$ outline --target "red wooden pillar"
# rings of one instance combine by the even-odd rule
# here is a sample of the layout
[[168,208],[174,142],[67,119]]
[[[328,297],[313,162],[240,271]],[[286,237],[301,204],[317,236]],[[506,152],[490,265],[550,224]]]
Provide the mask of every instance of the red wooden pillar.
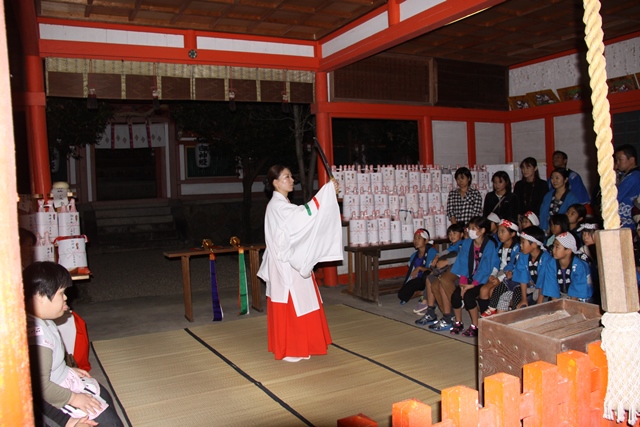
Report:
[[511,123],[507,121],[504,125],[505,141],[505,163],[509,163],[513,162],[513,149],[512,132]]
[[[323,111],[325,110],[319,107],[316,111],[316,134],[319,142],[326,155],[329,164],[333,165],[333,150],[331,126],[331,120],[329,114]],[[315,93],[316,103],[320,104],[328,102],[328,95],[327,72],[316,72]],[[329,286],[336,286],[338,283],[337,267],[323,267],[323,277],[324,285]],[[321,160],[318,158],[318,177],[319,185],[321,186],[328,182],[328,175],[321,164]]]
[[400,11],[399,0],[389,0],[387,4],[388,16],[389,27],[399,23],[400,21]]
[[14,0],[13,5],[19,23],[20,37],[25,57],[26,92],[23,97],[25,106],[29,160],[29,166],[31,178],[31,192],[35,194],[48,194],[51,188],[51,182],[47,133],[46,124],[46,101],[42,60],[39,56],[38,43],[38,29],[34,2]]
[[422,117],[418,124],[419,148],[419,160],[420,164],[425,165],[433,164],[434,162],[433,140],[432,125],[432,120],[430,116],[422,116]]
[[18,249],[18,222],[16,204],[17,186],[16,182],[15,147],[12,116],[11,91],[9,80],[10,75],[5,26],[5,14],[0,13],[0,92],[0,132],[0,187],[0,270],[2,278],[0,289],[0,311],[2,315],[2,326],[0,326],[0,398],[0,426],[33,426],[32,398],[29,368],[29,356],[27,347],[26,326],[22,287],[20,254]]
[[466,122],[467,137],[468,157],[468,163],[470,167],[474,167],[477,161],[476,144],[475,122],[470,120]]
[[555,126],[553,117],[545,117],[544,121],[545,133],[545,156],[547,164],[547,176],[542,179],[548,178],[553,170],[553,153],[555,150]]

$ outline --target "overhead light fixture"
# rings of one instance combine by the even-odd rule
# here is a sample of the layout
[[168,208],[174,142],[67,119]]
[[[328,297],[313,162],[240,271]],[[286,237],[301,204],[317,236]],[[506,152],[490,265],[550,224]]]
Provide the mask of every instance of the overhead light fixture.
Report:
[[88,89],[87,105],[87,109],[90,110],[97,110],[98,108],[98,104],[96,90],[93,88]]
[[158,113],[160,111],[159,92],[158,88],[156,87],[152,87],[153,107],[154,112]]
[[230,111],[236,111],[235,94],[235,90],[230,88],[228,93],[229,103],[229,107]]
[[283,89],[281,93],[282,97],[282,102],[281,106],[282,112],[286,114],[290,113],[289,99],[287,91],[288,70],[284,70]]
[[290,112],[290,108],[288,96],[285,90],[282,93],[282,105],[281,103],[282,112],[287,114]]

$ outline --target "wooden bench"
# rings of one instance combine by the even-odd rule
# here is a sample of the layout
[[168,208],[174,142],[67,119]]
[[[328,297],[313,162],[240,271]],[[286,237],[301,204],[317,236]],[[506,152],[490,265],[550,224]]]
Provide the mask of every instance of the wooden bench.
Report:
[[[171,259],[176,258],[181,258],[182,268],[182,278],[184,298],[185,314],[186,319],[190,322],[194,321],[192,301],[191,281],[190,272],[190,258],[194,256],[205,256],[211,253],[216,254],[231,253],[238,252],[238,248],[234,247],[223,247],[212,250],[193,249],[178,251],[173,251],[163,252],[164,256]],[[249,272],[250,280],[251,307],[260,312],[263,311],[262,305],[260,281],[256,275],[259,267],[259,251],[265,249],[265,245],[250,245],[248,246],[242,246],[245,252],[249,252],[250,266]]]
[[[352,292],[353,295],[380,305],[379,296],[382,295],[397,292],[402,285],[402,280],[386,280],[381,282],[379,278],[379,266],[401,263],[407,264],[408,257],[380,260],[381,255],[383,251],[398,249],[413,248],[413,242],[404,242],[382,245],[356,246],[347,246],[343,249],[354,254],[354,263],[355,281]],[[437,247],[448,242],[446,239],[436,239],[433,245]]]

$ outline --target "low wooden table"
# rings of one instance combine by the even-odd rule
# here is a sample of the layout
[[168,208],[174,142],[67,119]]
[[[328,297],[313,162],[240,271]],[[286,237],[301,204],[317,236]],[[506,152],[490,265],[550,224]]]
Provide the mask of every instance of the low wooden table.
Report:
[[[345,251],[353,253],[354,257],[355,283],[353,289],[353,295],[378,304],[380,306],[379,297],[382,294],[396,291],[401,287],[396,284],[381,288],[379,277],[379,266],[397,263],[407,262],[409,257],[385,260],[380,260],[381,253],[386,250],[413,248],[413,242],[404,242],[382,245],[356,246],[345,246]],[[434,245],[436,246],[447,242],[447,239],[436,239]]]
[[[190,258],[194,256],[203,256],[211,254],[209,253],[217,254],[238,252],[238,248],[234,247],[224,247],[212,250],[192,249],[188,250],[163,252],[164,256],[171,259],[181,257],[182,269],[182,277],[184,298],[185,316],[188,321],[193,322],[194,320],[192,302],[192,297],[190,271]],[[251,307],[260,312],[263,311],[261,295],[261,289],[260,282],[256,274],[259,267],[259,251],[265,249],[265,245],[250,245],[241,247],[249,253],[250,265],[249,276],[250,274],[251,302]]]

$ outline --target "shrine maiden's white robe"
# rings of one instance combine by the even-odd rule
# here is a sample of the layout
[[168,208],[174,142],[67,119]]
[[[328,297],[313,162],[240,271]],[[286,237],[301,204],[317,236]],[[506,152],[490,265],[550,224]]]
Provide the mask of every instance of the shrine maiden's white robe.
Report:
[[266,282],[266,295],[275,303],[287,303],[290,295],[298,317],[319,309],[319,302],[311,275],[315,265],[320,262],[343,260],[342,230],[339,208],[334,186],[331,182],[324,185],[312,200],[301,206],[292,204],[281,194],[275,191],[266,209],[265,218],[265,236],[266,248],[260,268],[257,275]]

